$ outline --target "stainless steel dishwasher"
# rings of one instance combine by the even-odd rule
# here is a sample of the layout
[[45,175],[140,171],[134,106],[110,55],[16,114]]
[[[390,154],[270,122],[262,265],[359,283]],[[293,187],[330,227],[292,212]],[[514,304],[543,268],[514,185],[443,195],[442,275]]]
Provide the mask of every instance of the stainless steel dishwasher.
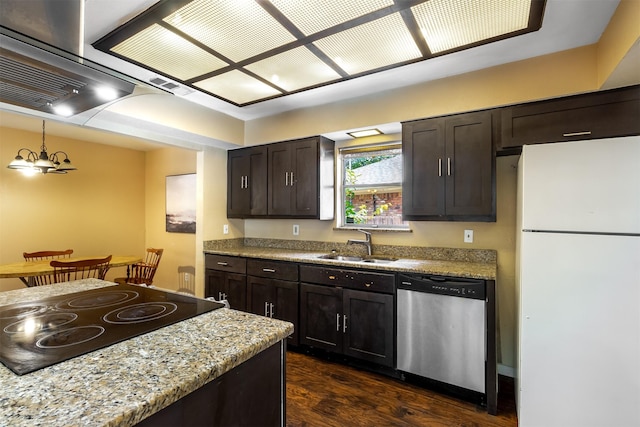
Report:
[[486,327],[485,322],[485,284],[483,280],[454,278],[449,277],[400,274],[397,295],[397,369],[406,372],[485,394]]

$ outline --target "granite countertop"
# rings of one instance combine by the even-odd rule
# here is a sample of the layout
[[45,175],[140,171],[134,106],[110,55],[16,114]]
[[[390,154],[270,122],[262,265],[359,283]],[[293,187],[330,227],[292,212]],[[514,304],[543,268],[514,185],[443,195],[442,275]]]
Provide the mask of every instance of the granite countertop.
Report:
[[[270,346],[284,339],[293,332],[293,324],[225,308],[221,308],[201,315],[19,377],[0,363],[0,425],[21,426],[131,426],[234,368]],[[0,292],[0,306],[108,286],[116,284],[95,279],[85,279],[79,281],[4,292]]]
[[278,241],[263,239],[232,239],[205,242],[204,249],[205,254],[211,254],[286,261],[310,264],[356,268],[361,269],[397,272],[418,273],[490,280],[495,280],[497,275],[496,251],[492,250],[475,250],[444,248],[422,248],[395,246],[380,247],[378,251],[374,250],[374,258],[377,253],[382,257],[395,256],[397,261],[376,263],[345,261],[318,258],[337,247],[339,253],[344,253],[346,248],[340,244],[319,242]]

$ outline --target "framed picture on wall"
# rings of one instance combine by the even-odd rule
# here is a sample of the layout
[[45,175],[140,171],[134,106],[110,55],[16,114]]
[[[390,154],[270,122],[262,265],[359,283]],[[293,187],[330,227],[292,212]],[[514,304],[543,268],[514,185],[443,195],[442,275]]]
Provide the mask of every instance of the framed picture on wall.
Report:
[[166,177],[166,231],[178,233],[196,233],[196,174],[185,174],[183,175],[174,175]]

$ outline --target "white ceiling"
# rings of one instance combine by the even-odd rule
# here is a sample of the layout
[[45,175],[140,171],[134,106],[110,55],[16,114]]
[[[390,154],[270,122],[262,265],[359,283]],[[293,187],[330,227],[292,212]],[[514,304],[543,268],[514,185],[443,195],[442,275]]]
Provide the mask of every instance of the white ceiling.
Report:
[[[238,107],[202,93],[185,89],[179,91],[182,95],[161,97],[171,105],[179,98],[242,120],[250,120],[290,110],[324,104],[446,77],[595,43],[599,40],[620,0],[547,0],[542,30],[517,37],[347,81],[243,107]],[[219,141],[211,141],[206,136],[194,134],[185,129],[179,129],[145,121],[136,123],[110,123],[108,114],[101,114],[101,120],[92,119],[99,111],[91,110],[83,117],[67,120],[68,126],[47,126],[48,132],[105,144],[104,130],[109,129],[142,139],[133,141],[128,137],[118,138],[111,134],[107,139],[112,143],[142,150],[154,148],[156,142],[196,149],[201,145],[225,146]],[[151,72],[130,64],[94,49],[92,43],[154,4],[157,0],[85,0],[84,21],[84,40],[82,56],[145,82],[157,76]],[[43,115],[2,104],[0,108],[0,125],[38,131]],[[631,65],[629,72],[637,74],[637,69]],[[347,130],[337,129],[334,137]]]

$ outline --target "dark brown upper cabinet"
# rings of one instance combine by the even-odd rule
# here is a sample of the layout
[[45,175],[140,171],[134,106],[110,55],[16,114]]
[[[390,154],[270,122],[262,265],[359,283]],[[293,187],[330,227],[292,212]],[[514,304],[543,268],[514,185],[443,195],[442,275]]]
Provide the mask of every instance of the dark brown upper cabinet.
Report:
[[640,86],[636,85],[622,88],[509,106],[502,109],[502,130],[500,151],[510,151],[519,152],[522,145],[529,144],[605,138],[640,134]]
[[334,207],[334,142],[323,137],[314,137],[272,144],[267,145],[268,159],[268,175],[267,179],[268,191],[267,208],[269,217],[292,218],[333,219]]
[[253,147],[228,151],[228,160],[227,169],[228,181],[227,214],[228,218],[242,218],[250,216],[267,215],[267,146],[257,146]]
[[494,134],[497,128],[493,111],[482,111],[443,117],[433,118],[403,123],[403,153],[404,169],[403,192],[403,217],[408,220],[485,221],[495,221],[496,216]]
[[321,136],[316,136],[302,139],[288,141],[228,151],[228,166],[227,217],[232,218],[288,218],[333,219],[334,211],[334,142]]

